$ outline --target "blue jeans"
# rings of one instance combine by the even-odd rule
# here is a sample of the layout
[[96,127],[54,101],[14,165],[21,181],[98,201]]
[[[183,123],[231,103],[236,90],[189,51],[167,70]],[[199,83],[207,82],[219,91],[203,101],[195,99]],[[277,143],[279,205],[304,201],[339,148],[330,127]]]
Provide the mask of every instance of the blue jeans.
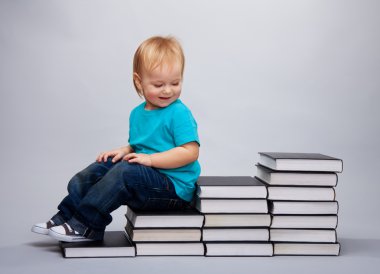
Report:
[[107,162],[97,162],[93,163],[86,168],[75,175],[70,181],[68,185],[68,194],[58,206],[59,212],[51,219],[57,224],[61,224],[67,222],[72,228],[88,238],[98,240],[103,239],[105,227],[113,220],[110,213],[122,205],[127,205],[131,208],[137,210],[158,210],[183,209],[189,206],[189,203],[178,197],[175,191],[174,186],[170,179],[156,169],[138,164],[131,164],[126,161],[120,161],[113,164],[110,157]]

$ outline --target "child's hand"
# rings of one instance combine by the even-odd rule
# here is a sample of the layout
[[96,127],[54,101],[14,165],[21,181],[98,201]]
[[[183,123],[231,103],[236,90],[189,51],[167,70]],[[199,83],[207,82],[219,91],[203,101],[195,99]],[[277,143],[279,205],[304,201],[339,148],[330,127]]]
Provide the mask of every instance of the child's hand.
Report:
[[129,153],[133,152],[133,151],[130,146],[126,146],[128,147],[123,147],[109,151],[104,152],[100,153],[98,157],[96,159],[97,162],[106,162],[109,157],[112,157],[112,162],[114,163],[118,161],[123,158],[123,157]]
[[141,154],[133,153],[129,153],[123,157],[123,160],[127,161],[130,163],[137,163],[146,166],[152,166],[152,161],[150,156],[151,155],[139,153]]

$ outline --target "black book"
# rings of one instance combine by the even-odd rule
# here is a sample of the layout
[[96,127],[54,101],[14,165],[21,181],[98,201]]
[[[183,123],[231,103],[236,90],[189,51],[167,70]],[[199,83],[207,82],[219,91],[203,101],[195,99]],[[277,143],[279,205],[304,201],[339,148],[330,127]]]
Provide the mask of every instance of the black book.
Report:
[[198,180],[197,196],[201,198],[250,198],[265,199],[267,196],[267,191],[265,185],[260,181],[256,178],[248,176],[200,176]]
[[64,257],[68,258],[89,257],[131,257],[135,256],[135,247],[128,238],[123,231],[106,231],[104,237],[102,241],[86,242],[60,242],[60,246]]
[[337,241],[337,243],[274,243],[274,255],[283,255],[287,256],[291,255],[295,256],[300,255],[298,256],[303,256],[307,255],[312,256],[338,256],[340,253],[340,245]]
[[294,186],[326,186],[333,187],[337,186],[338,181],[338,177],[336,173],[332,172],[310,172],[302,171],[304,172],[286,171],[278,171],[270,169],[264,166],[257,164],[257,172],[256,176],[265,183],[269,185]]
[[127,212],[125,216],[134,228],[199,228],[203,226],[204,216],[200,214],[197,210],[191,208],[184,210],[178,211],[147,211],[133,210],[127,206]]
[[331,172],[343,172],[343,161],[340,159],[325,155],[317,153],[293,153],[271,152],[259,152],[260,157],[259,160],[259,164],[267,167],[274,170],[291,171],[308,171]]

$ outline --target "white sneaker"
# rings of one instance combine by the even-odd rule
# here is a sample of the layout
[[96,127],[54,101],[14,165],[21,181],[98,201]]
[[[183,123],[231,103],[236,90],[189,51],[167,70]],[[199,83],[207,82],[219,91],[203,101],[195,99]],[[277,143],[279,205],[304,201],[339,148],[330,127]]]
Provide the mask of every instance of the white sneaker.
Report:
[[49,236],[50,236],[60,241],[69,242],[94,241],[93,239],[89,239],[85,237],[78,232],[71,228],[69,224],[68,223],[64,223],[63,225],[51,227],[48,232]]
[[32,226],[31,231],[35,233],[46,235],[48,235],[49,231],[49,229],[57,225],[51,220],[47,221],[49,222],[43,223],[39,223]]

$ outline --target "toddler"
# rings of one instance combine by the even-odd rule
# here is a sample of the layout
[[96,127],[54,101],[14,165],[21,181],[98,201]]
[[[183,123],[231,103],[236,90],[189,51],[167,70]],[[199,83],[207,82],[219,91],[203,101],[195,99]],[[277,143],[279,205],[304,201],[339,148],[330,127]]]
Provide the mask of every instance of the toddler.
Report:
[[75,175],[68,183],[68,194],[58,206],[58,213],[45,223],[35,224],[32,228],[33,232],[49,235],[57,240],[70,242],[102,240],[106,226],[113,220],[110,213],[122,205],[126,205],[135,210],[156,210],[183,209],[187,207],[192,199],[198,178],[200,174],[200,166],[198,162],[199,148],[199,139],[197,131],[197,124],[190,111],[180,100],[185,60],[182,48],[178,41],[172,37],[152,37],[142,43],[138,48],[134,56],[133,65],[133,82],[139,96],[146,100],[131,111],[129,119],[129,145],[120,148],[100,153],[95,162]]

